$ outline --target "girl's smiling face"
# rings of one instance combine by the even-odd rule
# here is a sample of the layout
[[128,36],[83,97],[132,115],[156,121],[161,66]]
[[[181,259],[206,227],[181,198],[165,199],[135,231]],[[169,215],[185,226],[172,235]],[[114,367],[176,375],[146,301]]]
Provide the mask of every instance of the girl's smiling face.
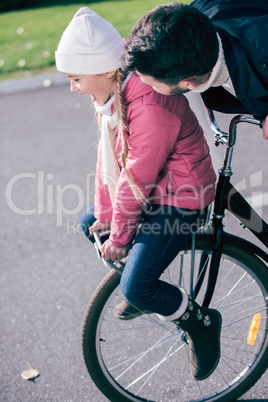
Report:
[[115,71],[94,75],[82,75],[64,74],[69,78],[71,83],[70,90],[72,92],[77,92],[81,95],[91,94],[91,99],[99,105],[101,106],[105,104],[109,100],[112,95],[114,91],[114,75]]

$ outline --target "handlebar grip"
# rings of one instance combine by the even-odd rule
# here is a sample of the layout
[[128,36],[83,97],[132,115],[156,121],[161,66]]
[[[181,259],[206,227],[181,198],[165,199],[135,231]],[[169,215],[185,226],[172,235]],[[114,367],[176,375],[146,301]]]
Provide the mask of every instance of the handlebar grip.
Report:
[[[103,263],[106,267],[115,269],[118,273],[122,274],[122,271],[112,262],[114,261],[107,260],[101,256],[101,253],[100,255],[100,259],[101,258]],[[95,240],[99,253],[100,253],[100,251],[102,244],[101,240],[100,235],[96,230],[93,234]],[[105,235],[106,235],[110,232],[106,232],[102,234]]]

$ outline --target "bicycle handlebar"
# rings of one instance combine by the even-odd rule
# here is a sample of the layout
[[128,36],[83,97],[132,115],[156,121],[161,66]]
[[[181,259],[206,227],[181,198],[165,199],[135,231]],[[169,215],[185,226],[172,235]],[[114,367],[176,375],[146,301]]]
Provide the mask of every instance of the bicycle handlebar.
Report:
[[262,122],[259,120],[249,116],[238,115],[233,118],[230,123],[229,130],[229,134],[221,130],[220,129],[216,121],[214,113],[211,109],[207,109],[207,112],[211,128],[214,133],[215,139],[215,145],[218,146],[219,144],[223,144],[229,146],[229,147],[234,145],[236,141],[236,128],[238,123],[244,122],[256,125],[262,128]]
[[106,231],[101,233],[101,237],[100,235],[96,230],[93,234],[95,241],[94,246],[95,244],[96,251],[97,249],[98,258],[102,259],[102,260],[103,263],[106,267],[115,269],[118,273],[122,274],[122,270],[116,266],[114,262],[110,260],[107,260],[101,256],[101,254],[100,250],[102,245],[101,238],[102,237],[107,235],[111,232],[110,231]]

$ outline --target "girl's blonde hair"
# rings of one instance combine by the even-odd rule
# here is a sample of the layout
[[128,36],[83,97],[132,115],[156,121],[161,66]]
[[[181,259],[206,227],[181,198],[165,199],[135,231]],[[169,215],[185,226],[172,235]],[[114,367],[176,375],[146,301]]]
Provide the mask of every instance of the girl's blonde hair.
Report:
[[132,178],[129,174],[126,169],[126,165],[128,153],[128,145],[125,137],[126,123],[126,106],[123,99],[121,87],[124,80],[126,76],[119,68],[115,73],[114,77],[115,85],[115,91],[114,95],[115,99],[115,103],[118,117],[118,135],[121,135],[121,139],[122,149],[120,157],[120,161],[123,169],[127,178],[128,182],[137,201],[143,204],[150,204],[146,198],[143,194],[141,190],[135,183]]

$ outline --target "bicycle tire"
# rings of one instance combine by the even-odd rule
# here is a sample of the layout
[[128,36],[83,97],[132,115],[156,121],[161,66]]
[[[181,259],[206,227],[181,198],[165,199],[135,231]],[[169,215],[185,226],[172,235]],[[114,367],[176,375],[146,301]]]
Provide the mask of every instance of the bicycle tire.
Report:
[[[162,402],[181,401],[214,401],[229,402],[240,397],[257,382],[267,368],[268,360],[268,315],[267,311],[268,297],[268,272],[266,263],[252,253],[226,242],[223,247],[223,254],[216,288],[210,306],[219,309],[223,318],[223,326],[221,340],[222,353],[218,367],[210,377],[203,381],[195,381],[190,375],[187,344],[183,333],[178,332],[174,324],[160,322],[155,314],[139,316],[133,320],[121,321],[113,316],[113,309],[120,300],[119,282],[121,277],[117,272],[111,271],[100,284],[92,296],[85,314],[82,327],[82,352],[87,369],[94,383],[109,400],[115,402],[140,401]],[[206,254],[210,256],[212,248],[212,239],[208,236],[197,236],[196,245],[196,260],[198,264],[198,256]],[[255,313],[261,313],[260,327],[253,345],[247,344],[247,337]],[[176,260],[164,275],[174,283],[174,278],[178,273]],[[185,260],[190,254],[190,245],[188,244],[180,254]],[[202,297],[201,290],[198,297]]]

